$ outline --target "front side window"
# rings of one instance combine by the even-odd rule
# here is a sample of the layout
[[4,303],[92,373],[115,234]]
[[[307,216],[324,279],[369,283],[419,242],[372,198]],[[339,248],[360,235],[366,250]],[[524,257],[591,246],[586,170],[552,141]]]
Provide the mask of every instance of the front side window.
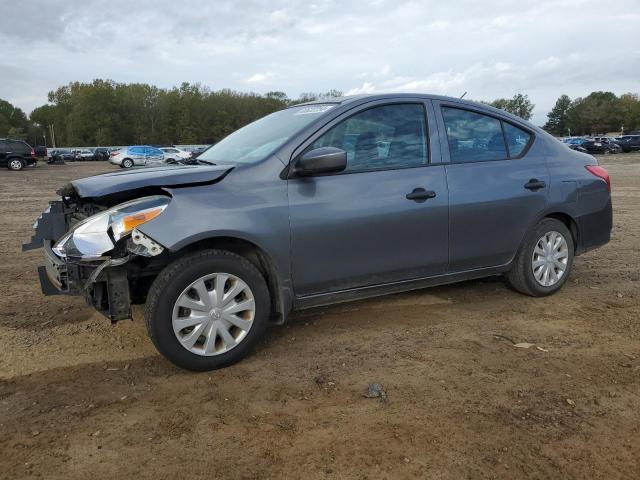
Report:
[[451,162],[470,162],[508,159],[506,147],[500,121],[496,118],[470,111],[456,108],[443,107],[442,111],[448,142]]
[[347,151],[347,171],[353,172],[373,170],[415,167],[428,164],[428,150],[426,136],[426,122],[424,108],[419,104],[398,104],[375,107],[361,112],[341,122],[322,135],[307,150],[323,147],[335,147]]

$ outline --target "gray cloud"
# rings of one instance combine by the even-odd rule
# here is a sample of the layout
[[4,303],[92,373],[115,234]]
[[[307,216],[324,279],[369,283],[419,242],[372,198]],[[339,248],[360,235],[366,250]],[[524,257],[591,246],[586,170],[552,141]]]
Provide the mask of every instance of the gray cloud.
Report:
[[[147,82],[167,88],[185,81],[203,83],[215,89],[224,87],[262,92],[279,89],[294,97],[303,91],[327,91],[330,87],[352,92],[415,91],[458,96],[467,90],[469,98],[489,100],[523,91],[537,104],[533,120],[541,124],[558,95],[566,93],[573,97],[587,94],[593,90],[610,90],[618,93],[640,90],[640,53],[638,49],[640,14],[636,0],[611,0],[604,9],[596,0],[541,0],[534,2],[497,0],[475,1],[319,0],[308,2],[247,0],[227,1],[124,1],[70,0],[63,2],[2,0],[0,23],[0,46],[4,54],[0,66],[0,96],[28,111],[46,101],[47,92],[70,81],[108,78],[123,82]],[[25,35],[25,27],[33,26],[31,35]]]

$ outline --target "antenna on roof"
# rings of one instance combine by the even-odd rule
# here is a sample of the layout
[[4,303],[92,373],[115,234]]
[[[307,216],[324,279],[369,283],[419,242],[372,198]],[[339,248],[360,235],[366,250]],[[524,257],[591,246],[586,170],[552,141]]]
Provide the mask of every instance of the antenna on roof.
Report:
[[466,91],[461,95],[460,99],[463,99],[467,93],[467,91]]

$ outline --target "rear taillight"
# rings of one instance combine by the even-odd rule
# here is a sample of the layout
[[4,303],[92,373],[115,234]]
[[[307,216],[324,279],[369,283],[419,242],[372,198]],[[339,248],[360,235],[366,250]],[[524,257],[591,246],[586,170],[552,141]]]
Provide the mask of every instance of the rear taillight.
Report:
[[606,169],[600,166],[596,165],[588,165],[584,167],[590,172],[590,173],[599,178],[600,178],[606,182],[609,192],[611,191],[611,183],[609,175]]
[[110,152],[110,156],[116,156],[118,153],[118,151],[112,151],[114,152]]
[[31,157],[35,157],[35,151],[32,147],[30,154]]

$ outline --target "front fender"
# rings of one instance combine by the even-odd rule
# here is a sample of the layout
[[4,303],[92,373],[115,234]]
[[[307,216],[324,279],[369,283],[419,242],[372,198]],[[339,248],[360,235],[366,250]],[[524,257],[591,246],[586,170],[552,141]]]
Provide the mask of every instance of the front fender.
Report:
[[177,252],[197,242],[223,237],[240,239],[255,245],[267,255],[278,278],[279,288],[292,293],[290,263],[290,234],[286,182],[281,180],[246,182],[243,176],[234,182],[230,174],[222,183],[184,188],[169,189],[172,199],[163,213],[149,222],[137,227],[140,231],[172,252]]

